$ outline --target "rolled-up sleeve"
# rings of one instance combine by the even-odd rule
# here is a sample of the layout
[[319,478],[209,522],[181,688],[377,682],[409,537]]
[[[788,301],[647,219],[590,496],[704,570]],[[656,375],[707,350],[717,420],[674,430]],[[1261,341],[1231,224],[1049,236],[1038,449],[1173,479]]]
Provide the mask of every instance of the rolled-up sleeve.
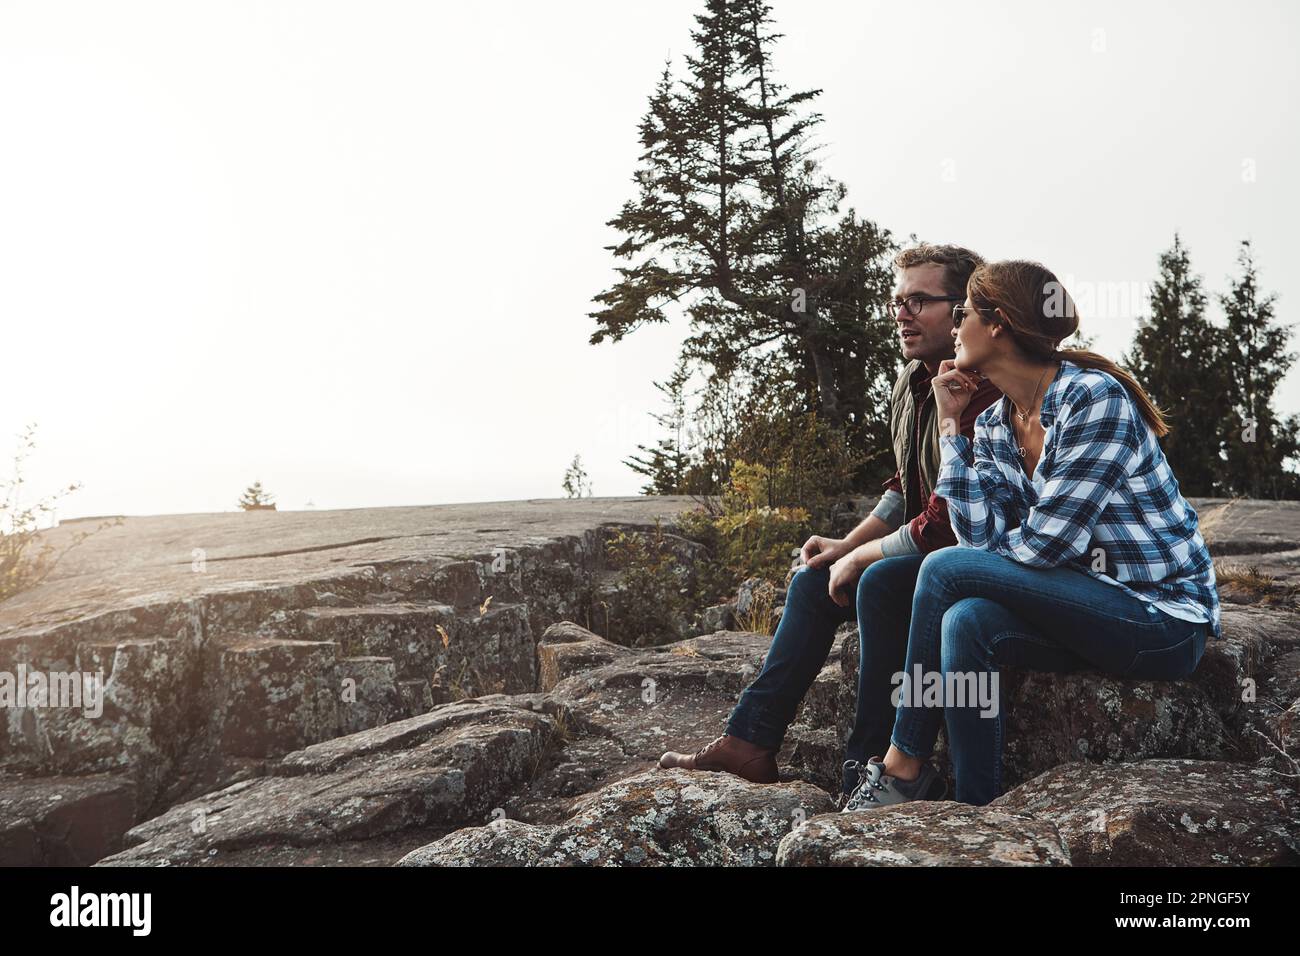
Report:
[[871,514],[883,522],[892,530],[897,529],[903,524],[904,510],[904,498],[900,491],[890,488],[883,495]]
[[881,556],[888,557],[924,553],[913,536],[911,523],[898,528],[892,533],[880,539]]

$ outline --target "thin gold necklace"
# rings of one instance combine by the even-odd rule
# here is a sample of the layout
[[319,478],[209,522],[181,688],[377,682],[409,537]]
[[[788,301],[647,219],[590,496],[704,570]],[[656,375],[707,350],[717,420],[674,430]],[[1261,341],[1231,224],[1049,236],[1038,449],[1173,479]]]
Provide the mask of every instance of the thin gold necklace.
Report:
[[[1012,401],[1016,417],[1021,421],[1022,425],[1027,425],[1030,412],[1021,412],[1018,406]],[[1051,368],[1051,363],[1040,377],[1039,383],[1036,387],[1035,395],[1030,407],[1038,402],[1038,390],[1041,386],[1047,370]],[[1027,456],[1027,449],[1024,445],[1017,442],[1019,456],[1023,459]]]
[[[1051,364],[1049,364],[1040,377],[1040,379],[1036,386],[1035,394],[1031,402],[1030,408],[1032,409],[1033,405],[1037,403],[1038,395],[1038,391],[1041,386],[1047,370],[1051,368]],[[1012,403],[1015,408],[1015,413],[1022,423],[1027,423],[1030,411],[1021,412],[1018,405],[1017,407],[1013,400]]]

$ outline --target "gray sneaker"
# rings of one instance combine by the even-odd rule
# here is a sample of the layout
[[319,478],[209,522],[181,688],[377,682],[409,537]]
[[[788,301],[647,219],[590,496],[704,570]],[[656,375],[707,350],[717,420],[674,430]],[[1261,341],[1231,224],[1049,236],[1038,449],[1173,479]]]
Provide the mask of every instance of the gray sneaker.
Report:
[[844,767],[846,771],[856,770],[859,774],[859,783],[842,807],[840,812],[851,812],[916,800],[944,800],[947,795],[947,784],[927,761],[923,764],[919,775],[915,780],[907,781],[885,774],[883,760],[874,756],[864,765],[856,761],[846,761]]

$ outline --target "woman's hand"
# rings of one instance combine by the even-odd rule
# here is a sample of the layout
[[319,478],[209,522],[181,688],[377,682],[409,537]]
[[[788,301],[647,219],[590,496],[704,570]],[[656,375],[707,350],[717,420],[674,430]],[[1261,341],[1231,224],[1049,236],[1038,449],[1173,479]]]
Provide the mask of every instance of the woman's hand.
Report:
[[959,435],[961,416],[968,406],[972,397],[979,387],[979,380],[973,375],[956,368],[955,360],[945,360],[940,363],[938,371],[932,380],[932,388],[935,398],[940,435]]

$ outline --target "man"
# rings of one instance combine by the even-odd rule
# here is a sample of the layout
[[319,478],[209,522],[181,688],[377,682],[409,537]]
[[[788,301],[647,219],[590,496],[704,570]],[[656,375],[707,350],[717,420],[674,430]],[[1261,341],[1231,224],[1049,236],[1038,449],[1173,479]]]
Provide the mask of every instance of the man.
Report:
[[[904,251],[895,259],[898,281],[892,308],[905,364],[893,391],[890,426],[898,469],[873,512],[842,540],[813,535],[802,547],[803,566],[792,577],[782,617],[760,673],[735,706],[724,734],[693,754],[665,752],[660,767],[730,772],[753,782],[768,783],[779,779],[775,757],[795,712],[826,660],[839,624],[857,618],[861,640],[856,721],[847,745],[841,805],[858,785],[868,755],[886,753],[894,720],[893,676],[904,667],[913,591],[921,562],[930,551],[956,544],[943,499],[932,494],[940,466],[940,446],[931,381],[943,360],[953,358],[952,305],[965,301],[967,280],[983,259],[969,250],[955,246],[923,244]],[[916,799],[933,798],[943,783],[927,764],[913,781],[890,778],[890,784]],[[961,433],[973,438],[974,419],[1002,394],[986,380],[976,392],[960,420]]]

